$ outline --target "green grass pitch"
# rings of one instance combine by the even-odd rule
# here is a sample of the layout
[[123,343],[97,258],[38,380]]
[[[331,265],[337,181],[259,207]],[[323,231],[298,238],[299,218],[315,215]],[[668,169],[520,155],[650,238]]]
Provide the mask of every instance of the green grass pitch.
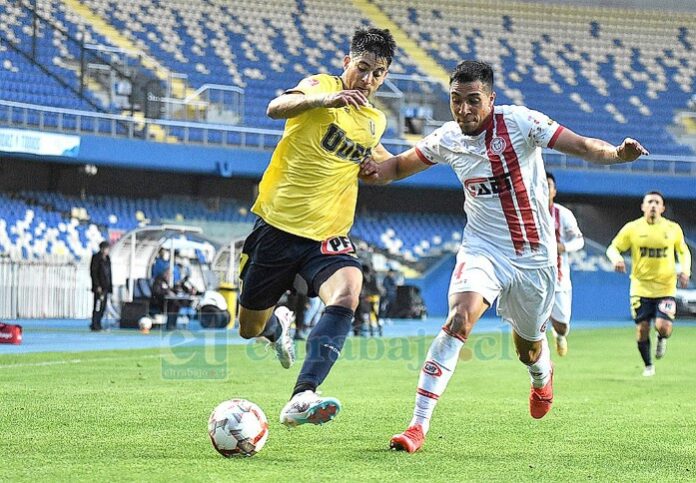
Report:
[[[365,340],[351,339],[322,391],[341,400],[344,408],[335,421],[321,427],[303,426],[290,431],[279,424],[278,415],[290,392],[301,363],[286,371],[258,345],[227,347],[222,354],[228,371],[227,380],[166,375],[161,349],[64,354],[31,354],[0,357],[0,455],[0,481],[469,481],[670,481],[696,479],[696,325],[677,325],[665,359],[656,362],[656,377],[643,379],[632,328],[572,331],[567,358],[556,357],[555,402],[551,413],[538,422],[528,414],[529,379],[526,370],[514,357],[509,335],[479,335],[471,337],[445,395],[441,398],[423,451],[412,455],[387,450],[390,436],[404,429],[410,418],[419,366],[432,338]],[[218,402],[235,397],[247,398],[262,407],[270,421],[270,436],[264,449],[253,458],[225,459],[216,453],[207,438],[207,418]]]

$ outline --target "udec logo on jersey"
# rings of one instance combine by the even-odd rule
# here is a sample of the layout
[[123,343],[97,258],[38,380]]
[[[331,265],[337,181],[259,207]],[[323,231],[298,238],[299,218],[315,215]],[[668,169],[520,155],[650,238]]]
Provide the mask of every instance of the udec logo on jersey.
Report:
[[506,147],[506,143],[504,139],[499,137],[496,137],[491,140],[490,147],[492,152],[499,155],[499,154],[503,153]]
[[334,154],[339,158],[349,160],[359,164],[368,156],[371,155],[371,148],[362,145],[348,138],[346,132],[332,122],[329,126],[321,141],[321,146],[327,151]]

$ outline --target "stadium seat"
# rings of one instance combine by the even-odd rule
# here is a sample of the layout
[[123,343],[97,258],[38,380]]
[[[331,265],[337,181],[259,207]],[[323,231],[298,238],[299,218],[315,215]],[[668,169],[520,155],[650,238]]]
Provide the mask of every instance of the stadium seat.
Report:
[[[6,45],[0,46],[3,61],[0,67],[0,83],[2,87],[1,99],[60,108],[109,111],[109,106],[104,105],[87,89],[84,96],[93,104],[79,99],[75,92],[79,89],[79,74],[77,66],[81,55],[81,45],[77,42],[67,40],[60,30],[66,31],[74,38],[83,38],[86,44],[111,45],[107,39],[95,32],[91,25],[81,21],[80,17],[67,13],[62,2],[55,0],[38,0],[37,5],[37,13],[43,17],[50,19],[53,25],[39,21],[36,39],[36,64]],[[23,8],[21,3],[4,0],[0,2],[0,16],[3,20],[0,26],[0,34],[19,47],[25,54],[30,55],[33,44],[32,28],[33,16],[29,8]],[[72,90],[59,82],[56,77],[62,79]],[[35,119],[31,119],[30,125],[38,125]],[[51,122],[48,127],[56,127],[57,123]],[[41,69],[35,64],[42,65]]]

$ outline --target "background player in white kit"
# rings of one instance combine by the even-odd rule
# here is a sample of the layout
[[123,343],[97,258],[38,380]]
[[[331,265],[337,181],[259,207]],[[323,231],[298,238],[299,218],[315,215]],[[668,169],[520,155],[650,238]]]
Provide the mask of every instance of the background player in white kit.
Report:
[[546,175],[549,189],[549,208],[554,224],[557,249],[557,274],[554,300],[550,318],[555,339],[558,356],[565,356],[568,350],[567,337],[570,327],[572,296],[572,288],[570,276],[570,269],[567,253],[578,251],[584,247],[584,238],[578,226],[576,218],[569,209],[555,202],[557,192],[555,176],[548,171]]
[[390,447],[412,453],[422,446],[435,405],[452,375],[461,349],[476,322],[487,308],[498,298],[498,313],[513,327],[513,338],[520,361],[526,365],[531,378],[530,413],[535,418],[541,418],[550,410],[552,401],[552,367],[544,330],[552,308],[556,273],[556,246],[548,203],[548,190],[540,147],[547,147],[600,164],[611,164],[634,160],[647,152],[636,140],[626,139],[618,148],[600,140],[579,136],[540,113],[521,106],[494,106],[493,71],[488,64],[476,61],[462,61],[450,76],[450,107],[455,122],[448,122],[419,142],[414,148],[380,163],[368,159],[362,165],[360,177],[367,183],[382,184],[409,176],[438,163],[451,165],[461,182],[466,194],[464,207],[468,220],[449,287],[449,313],[444,327],[432,343],[420,374],[413,417],[407,431],[392,438]]

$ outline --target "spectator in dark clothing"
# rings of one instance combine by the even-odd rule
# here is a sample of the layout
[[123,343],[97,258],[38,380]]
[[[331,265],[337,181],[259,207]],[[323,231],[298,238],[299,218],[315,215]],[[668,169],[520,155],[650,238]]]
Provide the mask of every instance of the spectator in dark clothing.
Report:
[[165,271],[169,266],[169,262],[167,250],[163,248],[160,248],[158,255],[155,259],[151,268],[151,277],[153,280]]
[[368,263],[363,263],[363,283],[358,307],[356,310],[354,322],[354,334],[365,336],[369,333],[370,337],[376,334],[382,336],[382,323],[379,317],[379,304],[381,291],[374,271]]
[[395,305],[397,294],[397,276],[395,270],[390,269],[383,279],[382,285],[384,292],[384,300],[382,304],[381,317],[389,317],[391,311]]
[[155,279],[152,286],[151,309],[155,311],[163,314],[167,317],[166,326],[166,330],[175,330],[180,306],[179,301],[175,300],[167,300],[167,297],[174,297],[176,294],[169,282],[171,271],[168,267],[164,272],[160,273]]
[[109,255],[109,243],[104,241],[99,244],[99,251],[94,254],[91,260],[90,267],[90,273],[92,284],[92,291],[94,295],[94,305],[90,330],[95,331],[99,331],[103,329],[101,323],[108,300],[108,298],[112,291],[111,263]]

